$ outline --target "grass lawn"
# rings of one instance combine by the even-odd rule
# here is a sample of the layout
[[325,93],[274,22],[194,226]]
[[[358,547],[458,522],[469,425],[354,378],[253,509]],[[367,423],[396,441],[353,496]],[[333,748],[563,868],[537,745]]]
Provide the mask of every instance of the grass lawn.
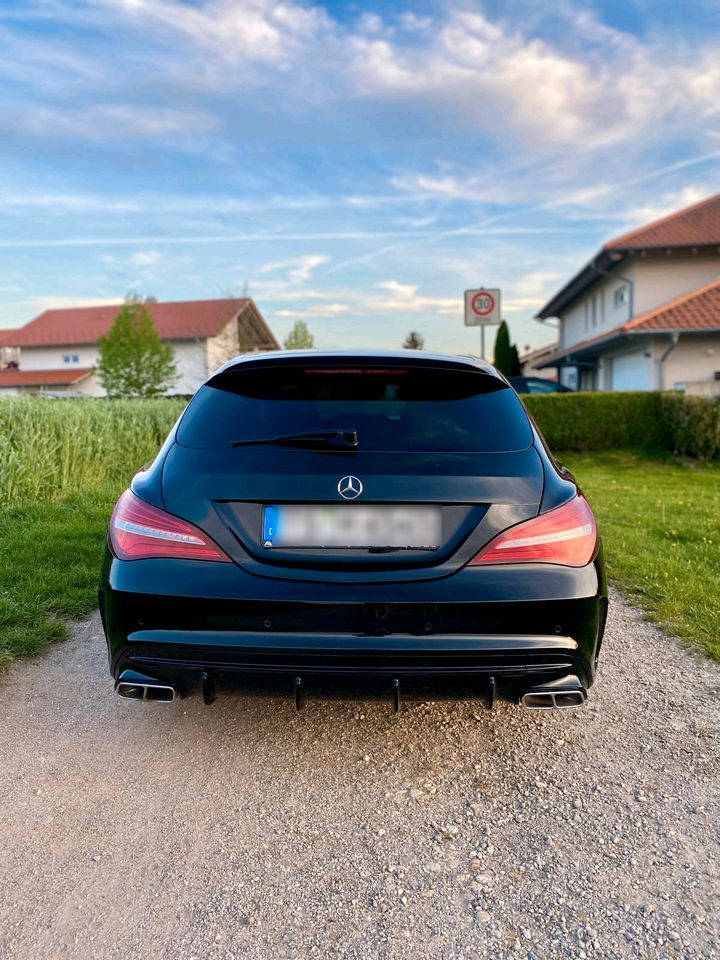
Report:
[[589,454],[568,453],[559,457],[572,470],[595,510],[599,522],[610,579],[643,607],[650,618],[672,633],[701,645],[709,655],[720,661],[720,462],[703,465],[680,462],[666,456],[654,459],[625,452],[614,451]]
[[[720,464],[697,466],[663,458],[654,459],[617,451],[606,453],[568,454],[560,458],[573,470],[598,514],[611,579],[641,604],[652,618],[673,633],[699,644],[713,657],[720,658]],[[83,616],[94,609],[101,553],[109,514],[119,490],[111,486],[61,501],[0,509],[0,666],[16,656],[36,652],[48,643],[67,637],[66,620]]]
[[36,503],[28,506],[0,509],[0,656],[0,668],[13,657],[37,652],[50,642],[66,638],[68,630],[65,620],[83,617],[96,606],[99,570],[107,524],[114,500],[120,491],[110,488],[58,502]]

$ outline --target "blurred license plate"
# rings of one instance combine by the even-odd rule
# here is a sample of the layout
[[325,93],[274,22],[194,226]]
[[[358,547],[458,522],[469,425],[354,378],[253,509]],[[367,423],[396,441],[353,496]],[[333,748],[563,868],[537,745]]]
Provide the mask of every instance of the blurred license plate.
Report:
[[374,548],[437,549],[440,544],[441,526],[440,508],[432,506],[316,505],[267,505],[263,512],[263,546],[267,548],[277,547]]

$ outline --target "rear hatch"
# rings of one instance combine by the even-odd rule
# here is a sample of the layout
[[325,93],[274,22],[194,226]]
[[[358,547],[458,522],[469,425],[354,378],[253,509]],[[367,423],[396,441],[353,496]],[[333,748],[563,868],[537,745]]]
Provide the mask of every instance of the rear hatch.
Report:
[[506,527],[537,514],[543,491],[543,471],[525,410],[512,390],[499,377],[467,363],[419,358],[364,359],[319,357],[245,361],[220,373],[198,392],[182,419],[163,469],[163,489],[167,510],[205,528],[237,563],[260,575],[296,579],[413,579],[446,576],[463,565],[490,539]]

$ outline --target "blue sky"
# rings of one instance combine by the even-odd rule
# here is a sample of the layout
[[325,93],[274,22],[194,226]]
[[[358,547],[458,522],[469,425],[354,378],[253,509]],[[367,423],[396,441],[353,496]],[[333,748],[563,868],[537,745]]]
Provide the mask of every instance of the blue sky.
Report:
[[116,301],[131,290],[165,299],[207,298],[249,291],[281,339],[297,319],[306,319],[320,347],[398,346],[410,328],[421,331],[429,349],[476,351],[479,332],[462,327],[462,292],[467,286],[500,286],[512,335],[522,348],[551,340],[550,332],[531,318],[544,301],[608,237],[720,190],[720,4],[700,0],[687,4],[634,0],[621,3],[531,2],[306,3],[296,0],[3,0],[0,4],[0,327],[19,326],[48,306]]

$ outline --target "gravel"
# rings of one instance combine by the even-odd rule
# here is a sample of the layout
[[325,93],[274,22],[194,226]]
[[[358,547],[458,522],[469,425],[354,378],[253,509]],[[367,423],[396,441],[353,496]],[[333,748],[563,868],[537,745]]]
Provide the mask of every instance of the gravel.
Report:
[[720,958],[720,724],[718,667],[645,622],[639,612],[614,595],[599,680],[585,709],[538,715],[501,703],[491,715],[476,702],[406,705],[396,718],[388,705],[312,702],[298,715],[290,703],[224,697],[207,709],[198,698],[169,705],[128,703],[113,695],[97,616],[77,627],[74,638],[35,660],[16,664],[0,686],[0,956],[15,958],[176,958],[202,960],[252,958],[521,958],[687,958]]

